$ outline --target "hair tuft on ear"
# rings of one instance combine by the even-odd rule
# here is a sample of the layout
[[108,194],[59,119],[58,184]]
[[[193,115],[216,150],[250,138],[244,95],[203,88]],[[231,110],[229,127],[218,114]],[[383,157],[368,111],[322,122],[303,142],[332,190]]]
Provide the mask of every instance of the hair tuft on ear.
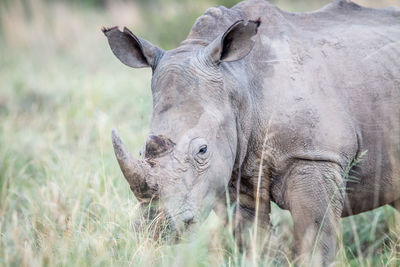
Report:
[[103,26],[102,25],[101,30],[104,34],[108,31],[116,27],[117,27],[117,26],[110,28]]

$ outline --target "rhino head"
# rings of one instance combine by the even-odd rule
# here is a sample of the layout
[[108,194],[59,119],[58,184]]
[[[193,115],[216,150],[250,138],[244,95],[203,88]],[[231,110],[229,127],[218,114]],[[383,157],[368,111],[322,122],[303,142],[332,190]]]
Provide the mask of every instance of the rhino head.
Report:
[[238,104],[225,74],[230,69],[223,66],[225,62],[237,61],[245,57],[251,50],[254,44],[252,38],[257,32],[259,22],[249,21],[238,21],[209,44],[184,44],[171,51],[165,51],[136,36],[125,27],[122,32],[117,27],[103,29],[113,53],[123,63],[133,68],[152,67],[152,82],[153,110],[149,135],[142,151],[142,160],[132,157],[116,132],[112,131],[112,139],[115,153],[121,169],[133,192],[140,202],[145,203],[156,200],[165,212],[173,226],[178,232],[186,231],[207,216],[221,196],[225,196],[225,190],[231,178],[234,166],[237,161],[238,137],[237,120]]

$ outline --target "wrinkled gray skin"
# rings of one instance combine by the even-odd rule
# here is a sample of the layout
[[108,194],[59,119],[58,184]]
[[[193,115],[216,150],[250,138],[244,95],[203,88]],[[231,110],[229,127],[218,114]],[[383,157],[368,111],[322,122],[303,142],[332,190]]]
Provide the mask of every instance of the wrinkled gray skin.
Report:
[[[396,205],[400,200],[400,10],[395,8],[373,9],[361,7],[349,1],[336,1],[312,13],[291,13],[283,11],[264,1],[244,1],[229,9],[222,7],[208,9],[205,14],[197,19],[187,39],[177,48],[166,52],[144,40],[135,36],[126,29],[122,32],[117,28],[103,29],[114,53],[122,62],[131,67],[151,67],[153,71],[152,83],[153,109],[150,134],[143,152],[143,161],[132,158],[114,131],[113,142],[119,164],[133,191],[140,201],[147,202],[152,198],[160,201],[177,230],[184,230],[204,218],[221,198],[224,203],[225,188],[229,189],[231,202],[239,201],[236,217],[236,228],[241,229],[255,220],[257,194],[259,198],[257,227],[267,227],[270,200],[291,212],[294,222],[296,247],[300,260],[311,260],[314,265],[331,263],[335,255],[337,229],[340,217],[356,214],[387,204]],[[349,171],[353,179],[349,182],[347,172],[359,160],[364,151],[361,161]],[[258,176],[262,179],[257,187]]]

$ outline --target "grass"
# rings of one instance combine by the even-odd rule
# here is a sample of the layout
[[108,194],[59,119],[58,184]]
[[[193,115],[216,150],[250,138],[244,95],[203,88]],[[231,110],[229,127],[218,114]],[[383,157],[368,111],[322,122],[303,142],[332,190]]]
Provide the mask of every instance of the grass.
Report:
[[[150,70],[132,70],[123,66],[112,55],[100,28],[103,24],[135,24],[139,13],[138,7],[130,3],[118,3],[106,9],[77,7],[57,2],[45,5],[42,1],[32,0],[6,6],[0,4],[0,230],[0,266],[68,266],[119,266],[124,265],[147,266],[220,266],[289,265],[292,261],[292,222],[289,213],[272,206],[273,235],[268,256],[253,258],[239,252],[235,247],[230,227],[224,227],[215,215],[211,215],[189,242],[172,246],[159,239],[153,240],[154,231],[151,227],[137,227],[142,221],[137,202],[120,172],[112,150],[110,131],[114,126],[120,132],[131,151],[138,151],[145,139],[151,114]],[[388,206],[343,220],[341,237],[336,261],[339,266],[400,266],[400,233],[399,216]],[[26,5],[31,7],[29,17],[26,13]]]

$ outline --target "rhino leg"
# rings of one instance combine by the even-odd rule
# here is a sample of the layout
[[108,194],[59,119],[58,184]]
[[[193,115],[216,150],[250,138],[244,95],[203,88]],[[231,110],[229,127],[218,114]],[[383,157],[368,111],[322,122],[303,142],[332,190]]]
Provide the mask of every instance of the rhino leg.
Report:
[[340,167],[334,163],[322,161],[299,160],[293,164],[288,174],[285,195],[285,200],[293,217],[294,225],[295,244],[299,262],[306,265],[317,266],[326,266],[333,263],[336,250],[338,228],[344,201],[343,178]]
[[[268,230],[270,226],[269,214],[270,210],[270,206],[269,197],[261,196],[257,210],[255,197],[251,194],[246,195],[242,193],[238,199],[236,187],[234,187],[230,189],[230,207],[234,206],[233,213],[229,219],[227,206],[225,201],[219,201],[214,210],[217,215],[224,220],[227,227],[232,227],[232,229],[236,244],[241,252],[251,249],[256,245],[258,249],[264,247],[268,238]],[[250,238],[249,234],[251,230],[251,234],[257,233],[257,239],[252,238],[252,243],[250,242]],[[258,227],[255,233],[254,227]],[[257,224],[255,224],[256,216],[257,218]],[[240,203],[236,202],[239,200]]]

